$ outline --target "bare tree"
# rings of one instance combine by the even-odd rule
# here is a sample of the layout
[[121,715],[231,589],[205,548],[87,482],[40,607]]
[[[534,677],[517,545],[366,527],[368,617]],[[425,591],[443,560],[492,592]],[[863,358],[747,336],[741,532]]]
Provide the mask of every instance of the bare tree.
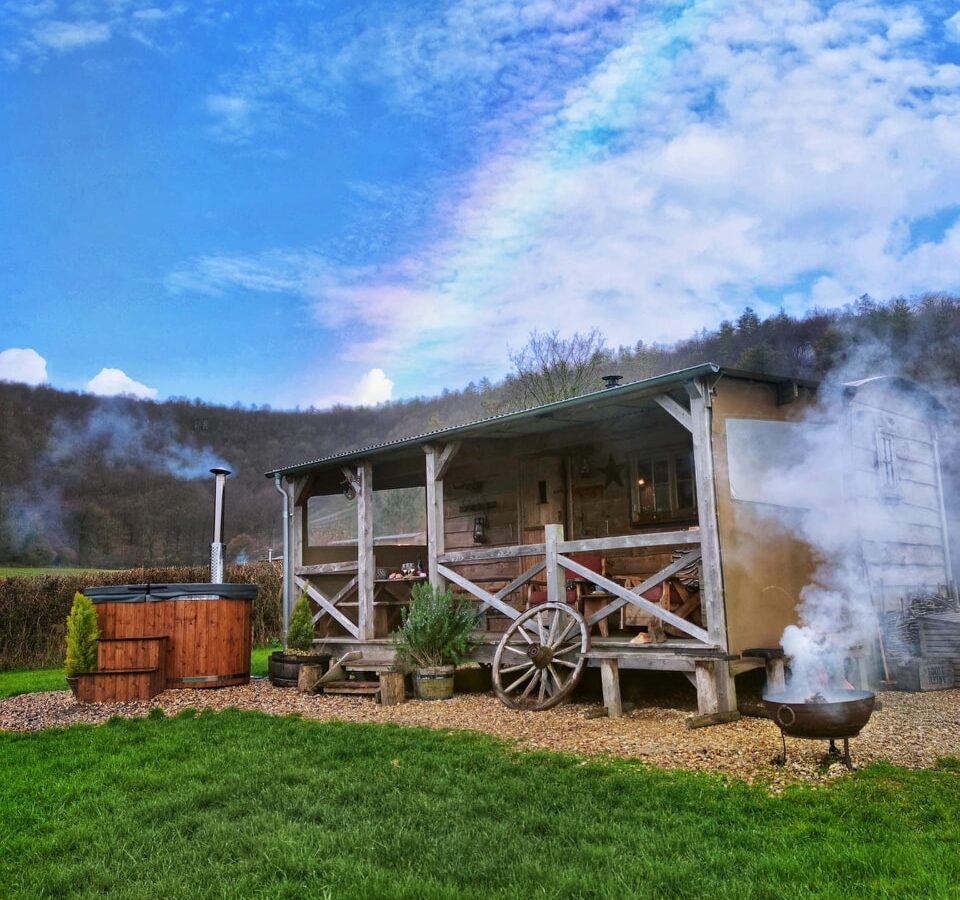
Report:
[[515,409],[552,402],[580,395],[596,387],[599,366],[608,361],[604,338],[596,328],[585,334],[576,331],[569,339],[562,338],[557,330],[549,332],[532,331],[526,345],[517,351],[508,351],[514,369],[504,383],[504,405]]

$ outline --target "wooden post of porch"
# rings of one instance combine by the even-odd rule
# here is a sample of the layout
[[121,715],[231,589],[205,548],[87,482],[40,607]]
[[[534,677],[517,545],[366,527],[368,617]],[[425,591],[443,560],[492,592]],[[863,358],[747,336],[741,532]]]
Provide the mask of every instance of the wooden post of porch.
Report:
[[357,467],[359,486],[357,498],[358,535],[358,637],[362,642],[374,638],[374,586],[375,571],[373,529],[373,484],[372,463],[363,460]]
[[430,584],[437,590],[442,590],[445,582],[438,570],[439,562],[438,557],[445,552],[444,535],[444,512],[443,479],[446,472],[461,446],[460,440],[443,445],[426,444],[423,448],[426,456],[426,507],[428,554],[428,572]]
[[554,603],[563,603],[566,599],[566,592],[565,588],[566,580],[565,569],[556,561],[559,554],[558,544],[564,540],[564,529],[562,524],[549,524],[544,526],[545,540],[545,553],[547,588],[547,601]]
[[[709,383],[704,379],[697,379],[686,384],[690,402],[693,449],[702,555],[701,600],[706,629],[711,641],[726,652],[728,644],[721,563],[713,450],[712,407]],[[709,712],[731,712],[737,709],[735,685],[727,661],[709,665],[696,665],[698,703],[702,706],[716,706]]]
[[428,570],[429,582],[435,590],[443,590],[444,580],[438,571],[438,556],[444,553],[443,484],[438,478],[438,448],[432,443],[424,447],[426,462],[426,513]]

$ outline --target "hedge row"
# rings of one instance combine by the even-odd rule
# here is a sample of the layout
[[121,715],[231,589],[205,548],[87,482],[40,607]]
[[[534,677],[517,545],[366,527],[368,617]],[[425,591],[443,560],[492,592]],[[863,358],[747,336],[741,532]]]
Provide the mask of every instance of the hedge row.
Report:
[[[50,575],[0,578],[0,670],[59,665],[63,660],[65,649],[65,623],[75,592],[94,585],[203,582],[209,579],[209,569],[203,565],[159,568],[139,568],[62,576]],[[255,564],[227,567],[225,581],[233,583],[252,583],[260,587],[252,612],[253,641],[257,646],[279,639],[281,628],[281,612],[280,601],[282,574],[278,564],[264,562]]]

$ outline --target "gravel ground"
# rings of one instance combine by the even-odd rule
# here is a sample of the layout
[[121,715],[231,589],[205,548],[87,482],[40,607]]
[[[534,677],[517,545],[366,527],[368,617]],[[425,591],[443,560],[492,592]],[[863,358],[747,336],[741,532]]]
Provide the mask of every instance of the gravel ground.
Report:
[[[467,729],[496,735],[523,747],[635,758],[657,767],[712,771],[767,784],[776,789],[791,781],[823,782],[846,772],[839,763],[824,764],[826,742],[787,738],[788,765],[776,766],[772,761],[781,751],[780,733],[772,721],[745,717],[734,723],[693,730],[685,728],[689,710],[657,707],[638,708],[622,719],[584,718],[597,705],[571,704],[540,713],[511,711],[490,694],[462,694],[446,702],[411,701],[399,706],[383,707],[368,698],[302,695],[291,689],[273,688],[266,679],[255,679],[247,686],[210,690],[169,690],[148,702],[94,705],[76,704],[69,692],[30,693],[0,701],[0,730],[25,731],[83,723],[99,724],[114,716],[141,717],[157,706],[170,716],[188,707],[220,709],[232,707],[274,714],[298,713],[306,718],[363,722],[384,722],[441,729]],[[851,752],[857,766],[882,759],[904,767],[929,767],[941,756],[960,756],[960,690],[923,693],[883,693],[882,704],[859,737],[851,741]]]

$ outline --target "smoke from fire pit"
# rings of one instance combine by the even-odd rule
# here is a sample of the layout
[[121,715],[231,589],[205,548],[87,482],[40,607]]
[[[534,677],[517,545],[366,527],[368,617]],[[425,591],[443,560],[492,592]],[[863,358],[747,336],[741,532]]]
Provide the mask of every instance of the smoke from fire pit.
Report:
[[[761,423],[739,437],[728,432],[728,439],[755,443],[746,453],[765,462],[751,469],[752,483],[741,475],[739,487],[731,471],[731,490],[741,489],[739,499],[758,500],[757,510],[806,543],[814,556],[815,572],[798,596],[798,624],[786,627],[780,642],[792,663],[788,695],[800,702],[818,693],[826,702],[840,699],[839,691],[845,687],[845,664],[849,657],[876,648],[881,625],[876,603],[881,585],[870,569],[887,562],[888,549],[910,542],[910,525],[904,522],[905,501],[884,492],[884,451],[879,433],[872,424],[884,411],[854,400],[864,388],[875,401],[884,391],[901,392],[899,402],[904,405],[904,388],[890,379],[870,384],[854,384],[851,375],[878,374],[856,359],[820,387],[817,404],[801,420],[773,428]],[[777,430],[779,443],[763,439],[765,426],[771,435]],[[927,428],[919,415],[916,430]],[[914,396],[910,402],[922,404],[924,399]],[[864,556],[868,547],[873,561]],[[876,436],[876,446],[867,449]]]

